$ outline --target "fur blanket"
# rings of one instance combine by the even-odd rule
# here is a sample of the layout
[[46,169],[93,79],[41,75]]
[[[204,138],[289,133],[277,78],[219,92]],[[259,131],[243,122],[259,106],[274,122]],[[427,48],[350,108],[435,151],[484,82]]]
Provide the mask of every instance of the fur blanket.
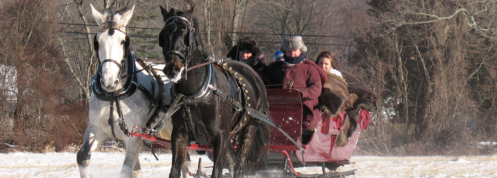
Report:
[[329,115],[333,117],[337,115],[341,110],[345,103],[345,108],[351,108],[352,106],[347,85],[347,84],[343,78],[329,72],[327,72],[327,76],[328,80],[324,83],[323,88],[321,94],[319,98],[319,104],[315,107],[320,108],[321,112],[325,112]]
[[352,107],[352,105],[350,101],[349,96],[348,86],[344,78],[341,77],[336,75],[329,72],[327,72],[327,74],[328,80],[324,83],[323,88],[326,88],[337,94],[339,96],[344,100],[344,104],[346,105],[346,108],[348,108]]
[[360,109],[363,109],[371,112],[375,112],[377,110],[377,106],[376,104],[378,97],[372,92],[361,88],[349,87],[348,90],[349,90],[351,94],[351,98],[355,99],[354,100],[352,108],[346,109],[346,114],[349,119],[351,126],[348,130],[347,136],[350,137],[355,129],[357,128],[357,124],[360,111]]

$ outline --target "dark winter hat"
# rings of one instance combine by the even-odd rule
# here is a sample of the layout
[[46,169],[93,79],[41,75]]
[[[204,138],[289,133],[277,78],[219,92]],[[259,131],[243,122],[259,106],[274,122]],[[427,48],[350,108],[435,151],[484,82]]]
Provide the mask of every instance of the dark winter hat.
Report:
[[273,57],[274,61],[279,61],[283,59],[284,53],[279,50],[278,50],[274,53]]
[[288,37],[283,40],[282,45],[280,51],[284,52],[286,51],[290,51],[299,50],[299,49],[303,52],[307,52],[307,48],[304,44],[303,40],[301,36],[290,36],[292,37]]
[[238,50],[241,51],[247,51],[251,52],[255,54],[259,53],[259,46],[258,42],[253,39],[250,37],[247,37],[240,39],[237,44],[239,48]]

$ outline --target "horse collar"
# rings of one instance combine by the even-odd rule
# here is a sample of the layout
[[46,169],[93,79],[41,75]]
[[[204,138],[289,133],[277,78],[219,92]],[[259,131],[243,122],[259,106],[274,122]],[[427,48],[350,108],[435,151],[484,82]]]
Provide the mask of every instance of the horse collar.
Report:
[[[100,72],[98,69],[93,80],[92,89],[94,93],[97,98],[104,101],[108,101],[115,100],[116,97],[120,99],[126,98],[127,97],[133,94],[136,90],[136,78],[135,71],[137,70],[133,59],[135,57],[131,54],[127,54],[125,58],[127,69],[127,71],[125,75],[126,76],[126,80],[122,89],[116,92],[107,92],[103,90],[100,82],[97,82],[100,80],[101,76]],[[132,53],[129,50],[128,53]]]
[[[200,103],[212,95],[213,91],[211,88],[215,88],[216,86],[214,68],[213,64],[211,62],[208,67],[208,71],[206,76],[206,80],[204,80],[204,82],[200,90],[193,94],[186,96],[185,94],[184,100],[187,105],[191,105]],[[173,84],[171,90],[171,94],[173,98],[176,98],[179,94],[180,93],[177,88],[176,85],[178,84]]]

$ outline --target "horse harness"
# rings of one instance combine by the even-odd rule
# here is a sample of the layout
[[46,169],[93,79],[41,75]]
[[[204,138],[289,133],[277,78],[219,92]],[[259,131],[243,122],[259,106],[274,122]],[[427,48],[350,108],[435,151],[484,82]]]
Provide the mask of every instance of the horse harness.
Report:
[[[208,58],[209,61],[207,73],[205,76],[206,78],[200,90],[193,94],[187,96],[178,92],[176,87],[172,84],[171,91],[171,97],[175,98],[167,112],[165,118],[171,116],[182,107],[185,109],[186,120],[188,124],[188,126],[192,131],[196,141],[200,141],[197,137],[194,121],[191,115],[190,106],[200,103],[211,97],[213,94],[221,98],[235,109],[235,112],[232,117],[232,121],[240,113],[237,123],[230,133],[230,137],[239,131],[248,123],[247,114],[251,112],[248,110],[250,97],[247,97],[248,90],[243,89],[247,85],[242,83],[242,77],[236,79],[238,72],[229,72],[233,69],[227,66],[227,62],[222,65],[225,67],[220,67],[219,63],[215,65],[212,59]],[[229,95],[217,88],[215,70],[219,70],[225,74],[231,86],[231,95]],[[163,120],[161,120],[152,131],[157,131],[161,126]],[[199,64],[204,66],[205,64]]]
[[[246,85],[243,81],[243,78],[239,76],[238,72],[228,65],[228,63],[223,60],[214,63],[211,58],[208,58],[208,73],[201,89],[192,95],[186,96],[178,92],[173,85],[171,89],[171,97],[175,98],[163,119],[159,121],[157,125],[152,129],[147,131],[153,131],[148,133],[149,135],[153,135],[163,123],[164,119],[170,117],[182,107],[185,107],[185,112],[188,127],[192,130],[195,141],[200,141],[197,137],[195,126],[189,107],[196,104],[202,102],[212,96],[212,94],[216,95],[222,99],[236,110],[231,120],[233,121],[235,116],[240,113],[237,122],[229,133],[230,137],[239,132],[249,121],[248,116],[258,119],[259,122],[263,122],[273,127],[280,132],[292,142],[303,154],[306,150],[277,125],[268,119],[267,114],[253,108],[251,106],[248,102],[251,98],[246,95],[250,92],[246,89],[245,90]],[[222,91],[216,87],[214,68],[216,68],[224,73],[230,81],[232,92],[231,96]],[[193,68],[202,65],[202,66],[207,64],[205,63],[192,67]]]
[[[172,49],[173,50],[164,51],[166,56],[169,55],[176,55],[185,61],[185,79],[187,79],[187,72],[199,67],[208,65],[208,72],[201,89],[192,95],[186,96],[178,92],[174,84],[171,89],[171,97],[176,99],[174,101],[167,112],[176,112],[182,105],[185,109],[190,129],[194,132],[195,140],[198,141],[195,127],[189,106],[200,103],[210,97],[213,93],[221,98],[230,105],[234,107],[236,111],[233,116],[232,121],[239,112],[242,112],[236,125],[230,133],[232,135],[240,131],[242,127],[248,123],[248,119],[246,117],[247,112],[247,107],[251,105],[246,101],[251,98],[245,96],[246,93],[242,92],[247,90],[243,89],[247,84],[241,84],[243,78],[235,79],[237,72],[228,72],[232,70],[232,68],[227,66],[227,64],[222,60],[215,64],[210,57],[204,58],[205,63],[188,68],[188,65],[192,58],[192,52],[194,44],[196,43],[198,50],[202,50],[198,36],[196,35],[194,26],[190,20],[182,16],[172,16],[165,20],[166,27],[178,21],[186,25],[189,32],[187,50],[185,56],[182,52]],[[232,96],[230,96],[218,89],[215,80],[216,78],[214,68],[216,68],[224,73],[228,79],[231,86]],[[223,64],[223,69],[219,66]],[[160,127],[160,123],[155,127]],[[168,114],[172,116],[173,113]]]
[[[101,100],[110,102],[110,107],[108,123],[111,127],[113,138],[117,139],[114,129],[114,124],[115,120],[113,116],[114,110],[114,103],[115,103],[117,110],[120,128],[126,136],[130,136],[130,133],[127,128],[125,118],[124,119],[120,104],[120,100],[124,99],[134,94],[137,88],[143,93],[149,102],[149,110],[147,114],[149,118],[146,126],[150,128],[153,123],[155,118],[158,116],[159,110],[163,108],[163,98],[162,94],[164,89],[160,77],[150,65],[146,65],[144,61],[139,58],[135,58],[131,52],[129,47],[130,41],[130,37],[123,31],[117,28],[114,28],[114,25],[109,25],[109,29],[118,30],[125,34],[126,34],[126,40],[124,48],[125,53],[122,62],[120,63],[112,59],[106,59],[101,62],[99,60],[99,65],[91,87],[96,97]],[[117,65],[120,69],[120,80],[125,79],[125,83],[121,90],[112,92],[103,91],[100,81],[102,67],[105,62],[111,62]],[[153,82],[152,85],[151,91],[149,91],[141,84],[137,80],[136,74],[144,70],[146,71],[154,77],[154,81],[158,84],[158,93]],[[95,35],[94,46],[98,58],[98,47],[97,35]],[[137,70],[135,63],[135,59],[143,69]],[[104,23],[114,24],[117,22],[113,20],[109,20]]]
[[[185,79],[187,78],[186,73],[191,70],[202,66],[209,65],[207,77],[201,89],[193,95],[186,96],[176,91],[173,84],[171,91],[171,95],[175,98],[168,110],[164,118],[170,117],[183,106],[185,110],[189,125],[189,126],[192,131],[196,141],[199,141],[194,126],[189,107],[189,105],[197,104],[210,97],[213,93],[235,108],[236,111],[233,116],[232,121],[237,114],[241,112],[237,122],[229,133],[231,136],[239,132],[249,121],[246,116],[249,115],[272,126],[284,135],[298,147],[303,154],[306,151],[300,145],[277,125],[270,121],[265,113],[263,113],[251,107],[247,102],[251,98],[245,95],[249,92],[246,88],[245,90],[246,84],[242,82],[243,78],[239,76],[237,79],[238,72],[232,69],[225,60],[220,60],[215,64],[209,56],[204,58],[205,63],[194,66],[189,69],[188,64],[192,58],[192,50],[194,39],[199,48],[197,49],[202,50],[198,37],[195,33],[195,29],[191,22],[187,18],[180,16],[173,16],[168,18],[165,22],[167,27],[170,20],[175,21],[179,20],[187,23],[189,31],[189,43],[187,47],[187,56],[183,55],[180,51],[174,50],[165,51],[163,47],[163,52],[166,56],[170,54],[179,56],[183,60],[185,61]],[[232,97],[217,88],[215,82],[214,67],[215,67],[224,73],[229,80],[234,79],[230,82],[232,90]],[[164,119],[163,119],[150,131],[156,131],[163,123]],[[160,46],[163,46],[162,41],[159,39]]]

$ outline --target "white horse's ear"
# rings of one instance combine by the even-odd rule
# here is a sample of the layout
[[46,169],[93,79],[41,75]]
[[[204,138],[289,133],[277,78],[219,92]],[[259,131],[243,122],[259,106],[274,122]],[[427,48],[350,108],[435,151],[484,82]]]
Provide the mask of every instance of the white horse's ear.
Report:
[[134,5],[129,9],[128,9],[124,12],[123,13],[121,19],[121,23],[120,23],[123,27],[127,26],[127,25],[133,14],[134,9],[135,5]]
[[103,16],[99,11],[94,8],[92,4],[90,4],[91,9],[93,18],[94,18],[99,27],[102,25],[100,24],[103,24],[105,20]]

